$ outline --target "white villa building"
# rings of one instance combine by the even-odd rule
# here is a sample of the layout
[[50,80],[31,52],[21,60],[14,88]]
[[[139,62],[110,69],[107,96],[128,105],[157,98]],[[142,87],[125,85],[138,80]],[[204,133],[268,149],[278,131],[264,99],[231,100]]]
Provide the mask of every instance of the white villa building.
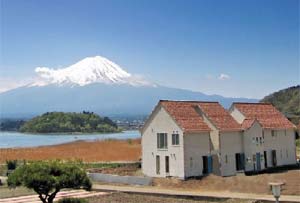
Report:
[[239,124],[241,124],[244,131],[244,141],[243,139],[244,151],[246,160],[245,171],[258,171],[273,167],[295,164],[296,162],[296,149],[294,125],[273,106],[267,103],[233,103],[229,111]]
[[[270,104],[264,104],[268,108],[257,108],[263,106],[263,104],[238,103],[234,103],[228,112],[218,102],[174,101],[160,100],[157,105],[141,130],[142,138],[142,170],[145,175],[153,177],[177,177],[183,179],[195,176],[202,176],[211,173],[223,176],[230,176],[234,175],[238,172],[249,171],[258,171],[270,167],[285,165],[296,164],[296,159],[295,142],[293,126],[285,117]],[[270,120],[266,121],[261,116],[245,113],[247,108],[242,108],[241,105],[247,105],[266,116],[270,115]],[[267,125],[268,122],[277,123],[271,126]],[[267,160],[266,165],[264,160]]]

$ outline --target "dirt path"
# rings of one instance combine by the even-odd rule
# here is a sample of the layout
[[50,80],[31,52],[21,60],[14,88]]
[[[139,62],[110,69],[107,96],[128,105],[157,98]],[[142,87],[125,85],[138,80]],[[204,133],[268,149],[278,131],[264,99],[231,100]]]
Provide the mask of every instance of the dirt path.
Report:
[[[274,199],[273,195],[260,194],[248,193],[224,192],[199,191],[198,192],[192,191],[183,191],[179,189],[165,189],[153,187],[144,187],[124,186],[104,185],[100,185],[94,184],[93,187],[94,190],[103,191],[113,191],[126,192],[134,194],[156,195],[179,196],[185,197],[186,196],[202,198],[217,198],[226,199],[228,198],[233,199],[256,200],[274,201]],[[282,201],[295,202],[299,202],[300,198],[300,196],[282,195],[280,199]]]
[[[57,194],[55,199],[56,201],[65,197],[81,198],[85,198],[90,197],[103,195],[107,195],[110,193],[104,192],[89,192],[81,190],[74,190],[70,191],[64,191],[60,192]],[[0,199],[0,203],[39,203],[41,202],[37,195],[26,195],[28,196],[23,196],[10,198]]]
[[202,199],[200,200],[192,198],[189,199],[185,198],[178,198],[178,196],[163,196],[138,194],[126,193],[119,192],[115,192],[110,195],[102,196],[100,198],[96,197],[89,198],[89,203],[254,203],[255,201],[244,200],[238,199],[216,200],[210,200],[212,199],[206,200]]
[[285,182],[282,193],[286,195],[300,195],[300,170],[290,170],[276,173],[272,173],[260,174],[251,176],[247,176],[243,174],[238,174],[237,176],[225,177],[210,175],[199,180],[191,180],[183,181],[175,179],[171,179],[159,178],[154,179],[154,184],[156,187],[170,189],[177,189],[193,191],[215,191],[236,192],[247,193],[266,194],[270,194],[270,189],[268,185],[269,182]]

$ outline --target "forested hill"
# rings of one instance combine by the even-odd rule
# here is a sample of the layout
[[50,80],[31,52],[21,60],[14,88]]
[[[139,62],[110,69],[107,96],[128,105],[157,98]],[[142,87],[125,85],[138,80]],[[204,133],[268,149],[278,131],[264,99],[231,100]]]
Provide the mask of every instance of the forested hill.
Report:
[[97,132],[102,133],[106,133],[119,132],[120,130],[117,126],[112,120],[107,117],[102,118],[98,115],[91,112],[84,112],[82,113],[75,113],[53,112],[48,112],[40,116],[35,117],[28,121],[23,124],[20,129],[21,132],[40,133],[93,133]]
[[265,97],[260,101],[263,102],[268,102],[272,103],[275,107],[287,116],[294,124],[298,124],[300,119],[300,84],[296,86],[290,87],[271,94]]

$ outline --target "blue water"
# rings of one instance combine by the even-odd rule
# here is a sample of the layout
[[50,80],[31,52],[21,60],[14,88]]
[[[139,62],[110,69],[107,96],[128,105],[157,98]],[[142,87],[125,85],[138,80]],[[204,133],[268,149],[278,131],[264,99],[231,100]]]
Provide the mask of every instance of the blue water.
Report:
[[132,139],[141,137],[139,131],[125,131],[121,133],[103,134],[82,134],[78,135],[70,134],[27,134],[16,132],[0,132],[0,148],[7,148],[28,147],[32,147],[58,144],[82,140],[90,141],[108,139]]

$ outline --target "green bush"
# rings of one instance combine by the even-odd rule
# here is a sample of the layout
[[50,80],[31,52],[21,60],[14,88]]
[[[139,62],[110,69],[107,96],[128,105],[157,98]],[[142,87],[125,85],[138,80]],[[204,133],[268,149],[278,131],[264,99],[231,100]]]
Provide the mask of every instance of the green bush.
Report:
[[127,141],[129,145],[132,145],[133,142],[132,139],[128,139]]
[[72,198],[65,198],[61,199],[57,202],[60,203],[88,203],[88,200],[84,199]]
[[9,170],[15,170],[17,167],[17,160],[7,160],[6,163],[8,171]]
[[44,203],[53,203],[56,195],[59,191],[65,188],[72,189],[82,189],[89,190],[92,188],[92,184],[85,171],[77,165],[69,163],[65,163],[60,161],[38,161],[26,164],[19,167],[12,173],[8,176],[7,183],[9,187],[14,188],[20,186],[24,186],[35,191],[39,196],[40,200]]

